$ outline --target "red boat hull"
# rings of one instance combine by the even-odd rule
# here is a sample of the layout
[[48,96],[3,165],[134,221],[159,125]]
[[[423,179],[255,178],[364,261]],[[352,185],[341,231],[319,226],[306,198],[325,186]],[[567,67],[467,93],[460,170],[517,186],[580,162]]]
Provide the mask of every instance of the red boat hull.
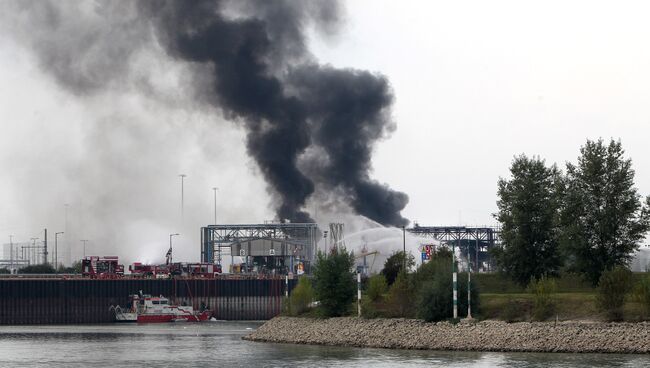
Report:
[[178,315],[174,314],[139,314],[137,317],[137,323],[162,323],[183,321],[184,322],[199,322],[208,320],[211,316],[210,311],[204,311],[203,313],[197,314]]

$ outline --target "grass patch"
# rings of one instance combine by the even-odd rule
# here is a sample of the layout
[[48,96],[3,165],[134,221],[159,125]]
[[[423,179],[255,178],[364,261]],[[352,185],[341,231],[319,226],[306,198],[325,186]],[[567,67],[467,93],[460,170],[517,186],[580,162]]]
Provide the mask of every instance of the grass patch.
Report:
[[[494,319],[510,321],[530,321],[535,298],[530,294],[513,293],[507,294],[481,293],[482,301],[480,319]],[[604,316],[598,309],[596,305],[596,293],[576,292],[572,293],[555,293],[557,303],[555,315],[546,320],[554,320],[556,316],[560,320],[603,320]],[[625,321],[634,322],[650,320],[649,316],[642,303],[628,298],[623,308]]]

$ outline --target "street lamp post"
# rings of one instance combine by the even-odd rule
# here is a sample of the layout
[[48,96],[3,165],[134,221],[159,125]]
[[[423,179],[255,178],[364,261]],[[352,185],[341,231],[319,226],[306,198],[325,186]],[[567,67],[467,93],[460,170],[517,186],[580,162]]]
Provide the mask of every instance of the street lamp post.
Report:
[[217,190],[219,190],[219,188],[217,187],[213,187],[214,195],[214,223],[216,226],[217,222]]
[[184,178],[188,175],[184,174],[179,174],[179,176],[181,179],[181,226],[183,225],[184,221]]
[[167,253],[167,263],[170,264],[172,263],[172,237],[180,235],[179,233],[169,234],[169,241],[170,245],[169,249]]
[[55,259],[54,263],[55,271],[58,270],[58,235],[60,234],[64,234],[64,232],[55,232],[55,248],[54,255]]
[[86,245],[88,240],[87,239],[83,239],[79,241],[83,242],[83,256],[85,259],[86,255]]
[[65,253],[65,257],[68,264],[72,263],[71,257],[72,249],[71,251],[70,238],[70,234],[68,231],[68,212],[69,204],[65,203],[64,206],[65,211],[64,212],[65,219],[64,226],[64,232],[68,233],[64,236],[65,247],[67,250]]

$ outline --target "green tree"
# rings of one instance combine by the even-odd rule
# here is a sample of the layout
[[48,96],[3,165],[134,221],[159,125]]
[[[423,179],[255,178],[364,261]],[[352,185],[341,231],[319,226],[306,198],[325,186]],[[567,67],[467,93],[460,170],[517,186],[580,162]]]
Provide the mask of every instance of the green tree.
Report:
[[[402,271],[404,264],[404,252],[400,251],[395,251],[385,262],[381,274],[384,275],[389,286],[394,283],[398,275]],[[415,260],[412,254],[408,253],[406,260],[407,271],[415,266]]]
[[347,313],[356,293],[356,286],[355,275],[352,270],[354,265],[354,256],[344,248],[335,248],[328,256],[321,252],[318,253],[314,271],[314,287],[316,298],[320,301],[321,311],[324,317],[332,317],[345,315]]
[[493,252],[498,267],[512,279],[524,287],[532,279],[537,279],[545,275],[556,275],[561,264],[558,247],[559,243],[559,219],[560,197],[562,178],[556,166],[547,167],[544,160],[536,157],[530,158],[523,155],[515,157],[510,169],[511,180],[500,178],[498,182],[498,212],[495,216],[502,226],[502,247]]
[[10,274],[10,270],[6,268],[0,268],[0,274]]
[[625,157],[621,142],[612,140],[606,145],[602,139],[596,141],[588,141],[581,149],[581,154],[576,165],[567,163],[566,191],[561,215],[562,229],[562,248],[567,254],[570,268],[584,274],[595,285],[599,280],[602,272],[620,265],[628,265],[634,251],[638,249],[645,234],[650,228],[650,218],[649,214],[650,198],[643,204],[640,196],[634,186],[634,175],[631,159]]

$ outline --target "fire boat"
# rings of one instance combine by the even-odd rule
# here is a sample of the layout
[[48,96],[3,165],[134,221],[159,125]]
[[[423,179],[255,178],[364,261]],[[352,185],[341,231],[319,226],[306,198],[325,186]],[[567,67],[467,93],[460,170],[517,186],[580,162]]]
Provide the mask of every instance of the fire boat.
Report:
[[202,322],[210,319],[212,312],[207,309],[200,311],[194,311],[193,306],[183,306],[171,305],[168,299],[162,296],[155,297],[150,295],[135,294],[130,296],[130,310],[124,310],[119,306],[111,306],[111,310],[115,313],[115,321],[120,322],[154,323],[175,322]]

